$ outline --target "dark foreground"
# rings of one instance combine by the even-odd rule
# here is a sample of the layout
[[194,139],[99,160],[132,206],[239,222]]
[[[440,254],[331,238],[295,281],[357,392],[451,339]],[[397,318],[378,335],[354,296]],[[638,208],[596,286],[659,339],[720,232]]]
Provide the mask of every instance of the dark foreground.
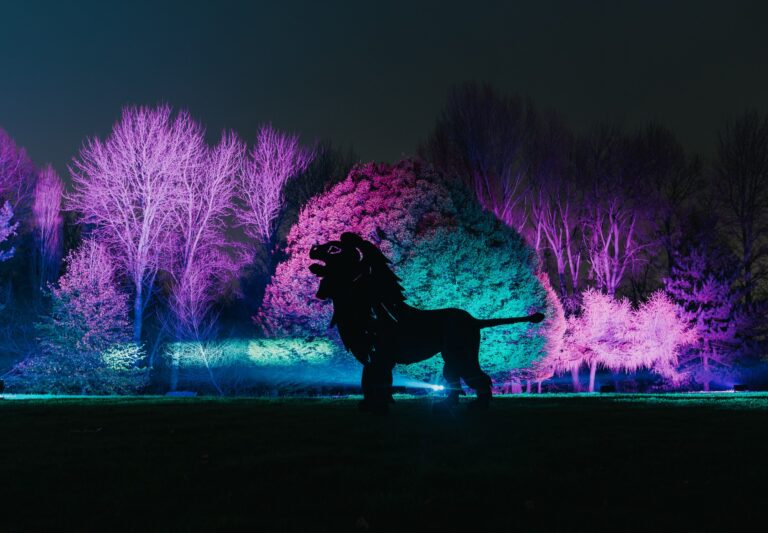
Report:
[[136,399],[0,401],[0,474],[0,531],[43,530],[112,531],[116,530],[385,531],[453,531],[458,527],[470,527],[469,531],[565,530],[722,529],[727,531],[754,519],[762,530],[768,510],[768,396],[615,396],[591,397],[520,397],[495,399],[491,412],[432,415],[429,399],[400,399],[386,419],[360,415],[353,400]]

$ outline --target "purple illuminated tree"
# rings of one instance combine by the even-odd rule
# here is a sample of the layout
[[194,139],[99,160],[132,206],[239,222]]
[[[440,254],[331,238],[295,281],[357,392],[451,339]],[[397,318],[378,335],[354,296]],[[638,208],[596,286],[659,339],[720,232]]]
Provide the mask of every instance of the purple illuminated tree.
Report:
[[618,300],[609,295],[593,289],[587,289],[583,295],[583,303],[581,315],[569,317],[565,345],[568,361],[578,361],[578,365],[587,365],[590,371],[588,391],[594,392],[596,371],[600,366],[615,371],[634,372],[641,368],[650,369],[669,379],[677,380],[676,367],[680,351],[691,339],[688,325],[678,317],[673,303],[661,292],[654,293],[648,301],[642,304],[635,311],[626,298]]
[[[9,202],[6,201],[0,210],[0,244],[3,244],[6,240],[15,235],[16,231],[18,227],[18,223],[12,223],[11,221],[14,215],[13,210]],[[13,247],[6,250],[0,250],[0,262],[10,259],[14,256],[15,248]]]
[[678,314],[693,330],[695,338],[688,350],[683,353],[680,362],[682,369],[690,374],[694,381],[700,383],[708,392],[712,380],[732,367],[739,347],[738,333],[748,325],[746,319],[739,311],[740,294],[734,287],[739,267],[723,253],[703,242],[676,257],[670,276],[664,279],[666,291],[676,303]]
[[74,191],[68,199],[68,208],[80,212],[80,223],[93,225],[96,236],[104,245],[133,285],[133,340],[137,343],[141,342],[143,313],[150,298],[158,270],[164,267],[175,251],[173,235],[175,228],[180,179],[183,174],[198,171],[201,160],[202,131],[186,112],[180,112],[174,117],[170,107],[126,107],[107,140],[89,139],[70,168],[73,177]]
[[238,196],[242,203],[241,207],[237,211],[238,218],[249,237],[267,246],[271,250],[274,244],[276,226],[284,207],[284,187],[289,180],[306,170],[314,157],[314,151],[300,146],[298,135],[282,133],[276,130],[269,123],[259,130],[256,141],[243,166],[238,186]]
[[47,285],[58,277],[62,252],[62,225],[63,221],[61,212],[63,193],[63,183],[53,168],[49,165],[40,172],[35,188],[32,208],[34,219],[36,291],[38,295]]
[[[217,147],[209,148],[202,143],[202,137],[194,136],[198,144],[196,162],[179,176],[174,229],[174,259],[169,269],[173,282],[169,303],[173,324],[173,333],[176,340],[203,343],[210,336],[213,324],[212,307],[223,286],[235,277],[242,263],[238,247],[227,235],[226,219],[232,213],[237,174],[240,169],[243,146],[234,134],[224,134]],[[178,382],[179,354],[174,352],[172,359],[171,389],[175,390]],[[206,367],[210,369],[205,358],[205,350],[197,350],[203,357]]]

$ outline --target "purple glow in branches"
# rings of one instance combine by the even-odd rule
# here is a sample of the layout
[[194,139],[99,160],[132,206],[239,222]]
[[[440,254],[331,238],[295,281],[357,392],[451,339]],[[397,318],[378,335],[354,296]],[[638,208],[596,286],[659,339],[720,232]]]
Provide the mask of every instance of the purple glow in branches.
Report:
[[57,276],[62,253],[62,219],[61,212],[63,193],[63,183],[53,168],[49,165],[40,172],[35,188],[32,208],[34,220],[34,229],[37,258],[38,290],[42,290],[50,282],[54,281]]
[[282,211],[284,200],[283,193],[284,185],[292,178],[304,171],[314,158],[314,152],[302,147],[299,143],[298,136],[279,132],[270,125],[265,125],[259,131],[256,142],[245,163],[241,174],[238,193],[243,205],[236,213],[248,236],[260,242],[271,244],[274,234],[275,223]]
[[202,145],[202,129],[183,111],[173,118],[170,106],[154,107],[126,107],[107,140],[89,139],[70,168],[75,191],[68,199],[68,208],[80,212],[79,222],[94,225],[97,237],[107,248],[134,286],[134,342],[141,342],[142,317],[158,270],[164,267],[174,249],[173,233],[176,223],[176,208],[179,181],[183,173],[198,171],[203,162]]
[[19,214],[21,206],[28,206],[28,201],[34,186],[35,173],[34,168],[24,149],[17,146],[13,139],[0,127],[0,199],[9,201],[13,210]]
[[230,254],[237,253],[237,246],[226,237],[226,218],[232,211],[236,184],[235,179],[241,165],[244,147],[234,134],[224,134],[219,144],[212,150],[200,141],[196,146],[195,163],[179,176],[175,212],[175,261],[169,271],[175,280],[169,304],[174,317],[175,334],[178,340],[200,340],[205,337],[206,321],[220,285],[230,280],[238,271],[242,263],[239,257]]

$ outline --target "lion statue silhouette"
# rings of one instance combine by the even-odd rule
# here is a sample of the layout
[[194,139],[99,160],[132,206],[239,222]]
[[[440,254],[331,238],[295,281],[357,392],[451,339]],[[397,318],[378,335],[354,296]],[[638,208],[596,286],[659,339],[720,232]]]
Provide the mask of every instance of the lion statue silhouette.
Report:
[[529,316],[480,320],[458,307],[424,311],[406,304],[400,280],[391,269],[389,259],[371,242],[354,233],[346,232],[338,240],[312,246],[308,257],[314,261],[308,269],[321,280],[315,297],[323,300],[330,299],[334,305],[331,327],[336,326],[344,346],[363,365],[362,380],[363,401],[359,403],[361,410],[380,414],[387,413],[391,400],[392,372],[396,364],[410,364],[426,360],[440,353],[444,361],[443,375],[447,384],[448,396],[442,403],[450,408],[458,403],[461,390],[460,380],[476,391],[477,397],[469,406],[473,409],[488,409],[492,395],[492,381],[479,365],[480,329],[524,322],[538,323],[544,319],[544,314],[536,313]]

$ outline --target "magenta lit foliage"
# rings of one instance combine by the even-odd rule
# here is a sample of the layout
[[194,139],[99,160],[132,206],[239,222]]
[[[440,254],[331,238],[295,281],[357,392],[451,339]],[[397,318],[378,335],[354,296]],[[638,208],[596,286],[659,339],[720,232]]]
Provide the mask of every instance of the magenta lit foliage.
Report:
[[283,208],[285,184],[292,178],[305,171],[314,158],[314,151],[300,146],[298,135],[287,134],[276,130],[269,124],[260,127],[255,144],[245,160],[239,181],[238,195],[242,205],[237,212],[238,218],[248,236],[259,242],[271,244],[274,236],[275,224]]
[[565,350],[568,354],[563,371],[583,365],[590,367],[590,391],[594,390],[594,372],[599,366],[615,372],[632,372],[642,369],[649,369],[660,374],[672,382],[678,381],[680,377],[676,369],[681,349],[691,341],[693,337],[687,324],[679,318],[675,304],[661,291],[654,293],[647,301],[634,310],[626,298],[618,299],[593,289],[584,292],[581,314],[568,318],[568,327],[565,339]]

